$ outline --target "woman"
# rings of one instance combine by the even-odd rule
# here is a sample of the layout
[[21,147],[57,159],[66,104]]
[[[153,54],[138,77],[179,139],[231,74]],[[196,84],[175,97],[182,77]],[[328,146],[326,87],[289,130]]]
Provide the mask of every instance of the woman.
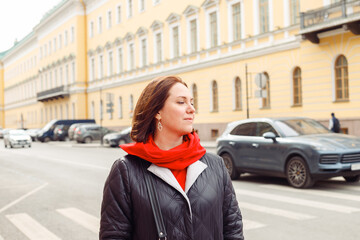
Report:
[[147,191],[142,168],[151,176],[155,185],[166,230],[168,240],[200,240],[243,239],[242,218],[231,181],[221,158],[206,151],[200,144],[199,138],[193,130],[193,123],[195,112],[193,105],[193,99],[187,85],[179,77],[168,76],[158,78],[150,82],[143,91],[136,105],[133,118],[131,136],[135,143],[121,145],[122,149],[128,153],[124,158],[115,162],[105,183],[101,213],[100,239],[153,240],[158,239],[155,222]]

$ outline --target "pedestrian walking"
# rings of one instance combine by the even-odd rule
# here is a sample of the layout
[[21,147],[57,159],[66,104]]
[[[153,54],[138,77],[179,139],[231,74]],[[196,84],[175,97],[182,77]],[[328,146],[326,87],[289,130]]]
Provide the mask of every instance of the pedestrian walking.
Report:
[[331,117],[329,121],[329,128],[332,132],[336,133],[340,133],[340,129],[341,129],[339,120],[336,118],[334,113],[331,113]]
[[193,99],[186,83],[176,76],[164,76],[152,80],[145,88],[141,94],[135,108],[133,117],[131,135],[134,143],[121,145],[122,149],[128,154],[124,157],[115,161],[105,182],[101,212],[99,239],[153,240],[157,239],[180,240],[220,240],[225,239],[240,240],[244,239],[242,217],[230,178],[222,159],[218,156],[208,152],[201,146],[199,138],[193,128],[195,110],[193,106]]

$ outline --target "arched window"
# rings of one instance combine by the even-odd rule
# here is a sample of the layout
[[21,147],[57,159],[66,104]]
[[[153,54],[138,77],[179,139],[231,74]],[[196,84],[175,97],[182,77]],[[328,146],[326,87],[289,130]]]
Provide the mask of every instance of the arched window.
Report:
[[293,72],[293,105],[302,105],[302,86],[301,73],[301,69],[298,67],[296,67]]
[[234,95],[235,105],[234,103],[235,110],[241,110],[241,81],[239,77],[236,77],[235,81],[234,82]]
[[99,108],[100,112],[100,120],[103,120],[103,100],[100,100],[100,110]]
[[348,100],[349,98],[348,77],[348,63],[346,58],[342,55],[341,55],[336,59],[335,66],[335,92],[336,100]]
[[123,118],[122,102],[122,97],[120,96],[118,99],[118,118]]
[[270,108],[270,85],[269,76],[265,71],[264,74],[266,77],[266,85],[261,89],[265,91],[263,92],[266,92],[266,97],[265,95],[262,99],[262,107],[265,108]]
[[133,99],[133,95],[131,94],[129,98],[129,113],[131,119],[133,115],[134,106]]
[[213,112],[217,112],[218,110],[218,86],[216,81],[214,80],[212,83],[212,110]]
[[197,85],[195,84],[194,83],[192,87],[193,101],[193,105],[195,109],[196,112],[198,112],[198,96]]
[[90,112],[92,120],[93,119],[95,119],[95,104],[93,100],[91,103],[91,108]]

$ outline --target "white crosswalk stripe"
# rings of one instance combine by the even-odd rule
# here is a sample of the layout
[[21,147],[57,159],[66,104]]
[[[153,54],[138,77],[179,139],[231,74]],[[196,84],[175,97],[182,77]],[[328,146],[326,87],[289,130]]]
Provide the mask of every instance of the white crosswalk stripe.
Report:
[[18,214],[6,215],[7,218],[25,235],[31,240],[59,240],[61,239],[48,230],[38,222],[27,214],[25,213],[20,213]]
[[299,205],[308,207],[321,209],[325,210],[338,212],[343,213],[348,213],[359,212],[360,208],[351,207],[340,205],[333,204],[322,202],[303,199],[291,197],[283,196],[277,194],[265,193],[253,191],[236,189],[236,194],[240,195],[238,196],[245,195],[260,198],[275,201],[283,202],[291,204]]
[[98,233],[99,232],[100,224],[100,219],[76,208],[67,208],[63,209],[57,209],[57,213],[58,212],[68,218],[75,222],[94,233]]
[[298,220],[306,220],[315,218],[317,217],[301,213],[274,208],[267,207],[256,204],[249,203],[247,202],[242,201],[238,203],[241,209],[248,209],[253,211],[257,211],[268,214],[279,216],[291,219]]
[[268,184],[270,185],[264,185],[260,186],[262,187],[270,189],[279,190],[290,192],[294,192],[304,194],[302,193],[309,194],[319,196],[335,198],[344,200],[348,200],[360,202],[360,196],[353,195],[328,191],[317,190],[313,189],[300,189],[290,188],[287,186],[274,185]]
[[246,219],[243,219],[243,228],[246,230],[250,230],[264,227],[267,225],[258,222]]

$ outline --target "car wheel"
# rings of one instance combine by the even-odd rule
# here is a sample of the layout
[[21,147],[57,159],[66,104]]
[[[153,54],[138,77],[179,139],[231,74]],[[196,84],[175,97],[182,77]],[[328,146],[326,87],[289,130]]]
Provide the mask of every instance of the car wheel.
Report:
[[342,177],[347,181],[345,182],[358,182],[360,179],[360,175],[356,175],[358,176],[346,176]]
[[5,143],[4,142],[4,147],[7,148],[7,144]]
[[223,159],[225,165],[227,169],[231,179],[234,180],[238,178],[240,174],[238,172],[234,164],[232,157],[227,153],[223,154],[221,156]]
[[31,148],[31,144],[27,146],[29,147],[30,148]]
[[91,143],[92,141],[91,137],[87,137],[84,139],[84,143]]
[[314,183],[314,181],[311,176],[307,166],[303,158],[297,156],[290,159],[286,167],[286,173],[287,179],[290,185],[296,188],[307,188],[311,187]]
[[44,140],[44,142],[49,142],[51,139],[48,137],[47,136]]
[[10,143],[9,142],[10,148],[13,148],[13,145]]

